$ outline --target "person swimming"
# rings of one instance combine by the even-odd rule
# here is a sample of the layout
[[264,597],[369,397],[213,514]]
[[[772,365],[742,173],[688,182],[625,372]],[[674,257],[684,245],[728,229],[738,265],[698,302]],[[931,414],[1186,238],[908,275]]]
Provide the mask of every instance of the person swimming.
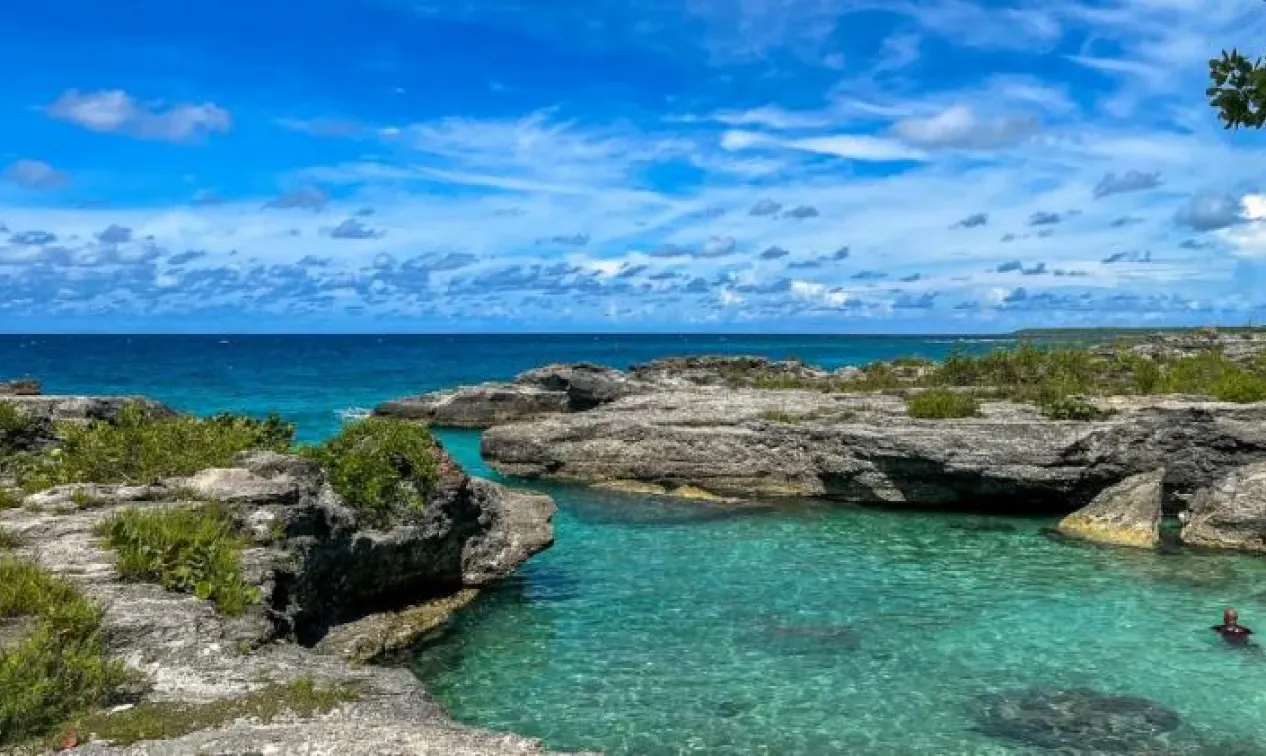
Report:
[[1234,645],[1246,645],[1253,631],[1238,623],[1238,612],[1233,608],[1226,608],[1223,615],[1223,624],[1210,628],[1215,632],[1219,633],[1223,640]]

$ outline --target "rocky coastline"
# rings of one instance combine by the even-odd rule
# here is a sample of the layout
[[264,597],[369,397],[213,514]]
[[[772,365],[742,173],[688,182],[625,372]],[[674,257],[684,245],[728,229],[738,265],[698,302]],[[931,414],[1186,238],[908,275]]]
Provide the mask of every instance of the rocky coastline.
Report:
[[[623,371],[597,365],[549,365],[509,380],[389,401],[374,412],[439,425],[484,429],[482,451],[490,466],[504,474],[690,497],[743,500],[755,497],[813,497],[864,505],[972,510],[1015,515],[1073,515],[1060,528],[1066,534],[1119,545],[1156,547],[1163,517],[1182,522],[1181,540],[1190,545],[1266,552],[1266,498],[1255,496],[1266,472],[1266,401],[1225,401],[1196,391],[1117,393],[1117,385],[1141,384],[1152,369],[1181,376],[1212,365],[1255,388],[1266,342],[1254,336],[1195,333],[1088,347],[1067,353],[1103,371],[1109,388],[1097,395],[1060,396],[1046,404],[1022,400],[1011,387],[928,384],[928,378],[964,365],[938,365],[927,360],[908,360],[828,371],[791,360],[711,356],[660,360]],[[909,400],[920,393],[949,391],[980,396],[970,416],[927,419],[911,416]],[[1239,398],[1242,388],[1216,390]]]
[[[132,679],[104,709],[73,719],[60,745],[85,754],[544,754],[537,740],[466,727],[450,720],[407,668],[384,664],[445,624],[449,614],[553,542],[551,499],[468,477],[439,448],[433,483],[418,514],[371,519],[343,500],[320,465],[302,454],[244,450],[228,466],[141,482],[67,484],[32,492],[8,488],[9,506],[0,506],[0,562],[31,564],[54,579],[63,579],[101,609],[99,633],[109,657],[124,662]],[[209,503],[229,510],[241,535],[240,574],[256,601],[237,616],[228,616],[207,599],[121,576],[117,555],[102,541],[102,525],[126,512],[161,513]],[[28,386],[0,398],[23,422],[0,424],[0,449],[12,454],[60,454],[59,424],[113,423],[124,406],[141,407],[155,419],[177,417],[168,407],[132,397],[43,397]],[[0,613],[0,649],[21,647],[29,621]],[[50,750],[48,739],[34,738],[0,747],[3,752],[34,753]]]

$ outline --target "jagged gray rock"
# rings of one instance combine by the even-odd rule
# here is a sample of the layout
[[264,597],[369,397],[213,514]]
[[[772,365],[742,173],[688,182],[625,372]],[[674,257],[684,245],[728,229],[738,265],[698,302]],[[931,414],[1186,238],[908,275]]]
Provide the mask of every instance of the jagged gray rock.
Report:
[[1059,523],[1058,530],[1067,535],[1105,544],[1146,548],[1155,548],[1160,544],[1159,528],[1162,516],[1164,468],[1152,472],[1132,476],[1104,490],[1089,505],[1066,517]]
[[423,421],[442,427],[473,428],[486,428],[496,424],[534,418],[567,411],[569,399],[566,392],[546,389],[535,386],[499,384],[487,384],[438,392],[386,402],[373,409],[375,415]]
[[1184,542],[1199,546],[1266,552],[1266,461],[1242,466],[1232,471],[1215,484],[1201,491],[1195,496],[1180,535]]
[[[110,651],[150,678],[144,702],[193,704],[239,698],[270,685],[310,680],[321,686],[354,684],[364,692],[358,698],[314,719],[230,723],[170,740],[119,748],[93,741],[75,751],[89,754],[284,753],[379,754],[543,754],[539,741],[469,728],[452,722],[407,670],[349,665],[344,653],[363,661],[409,643],[409,633],[442,620],[435,607],[455,608],[471,598],[472,589],[500,579],[553,542],[553,502],[545,495],[508,490],[493,483],[469,478],[446,456],[441,461],[439,479],[421,512],[370,528],[341,501],[313,460],[264,451],[240,455],[231,468],[204,470],[190,477],[166,479],[147,486],[91,485],[63,486],[29,496],[20,509],[0,510],[0,525],[20,538],[19,555],[74,581],[105,610],[103,625]],[[235,619],[220,615],[209,602],[147,584],[122,581],[96,533],[99,523],[125,509],[186,506],[206,500],[230,504],[251,538],[242,555],[243,578],[261,588],[261,603]],[[308,647],[347,621],[355,623],[317,650]],[[0,627],[0,641],[21,628]]]
[[631,481],[674,488],[685,484],[723,495],[812,495],[858,502],[984,508],[1015,512],[1069,512],[1086,505],[1109,485],[1164,466],[1166,508],[1172,512],[1184,507],[1192,494],[1236,466],[1266,458],[1266,404],[1241,405],[1157,397],[1116,399],[1106,403],[1118,413],[1104,422],[1046,421],[1031,406],[985,402],[981,417],[955,420],[910,419],[900,398],[874,395],[698,387],[657,391],[628,397],[590,411],[492,428],[484,434],[483,454],[496,470],[507,474],[595,483]]

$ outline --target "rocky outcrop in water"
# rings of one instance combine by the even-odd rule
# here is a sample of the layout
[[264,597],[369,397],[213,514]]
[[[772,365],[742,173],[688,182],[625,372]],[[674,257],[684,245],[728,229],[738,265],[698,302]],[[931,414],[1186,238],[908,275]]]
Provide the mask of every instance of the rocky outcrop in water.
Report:
[[1110,545],[1153,548],[1160,544],[1159,528],[1162,517],[1164,470],[1159,469],[1153,472],[1132,476],[1108,488],[1097,496],[1088,506],[1066,517],[1059,523],[1058,530],[1066,535]]
[[374,409],[376,415],[425,421],[437,426],[482,429],[502,424],[539,419],[552,415],[585,412],[626,397],[661,391],[703,386],[746,385],[758,380],[804,380],[821,381],[858,372],[850,367],[833,374],[795,361],[779,362],[757,357],[704,356],[658,360],[631,367],[628,372],[587,364],[555,364],[527,371],[509,382],[495,382],[430,393],[386,402]]
[[1266,461],[1242,466],[1232,471],[1215,484],[1203,490],[1194,498],[1190,511],[1185,514],[1181,537],[1184,542],[1199,546],[1234,549],[1266,553]]
[[[536,740],[481,731],[452,723],[408,670],[349,665],[347,659],[370,662],[400,651],[443,624],[447,615],[472,598],[474,590],[506,576],[528,558],[553,544],[553,502],[546,496],[512,490],[468,476],[446,457],[422,512],[371,527],[340,500],[315,462],[297,456],[260,452],[241,455],[232,466],[136,486],[106,485],[63,486],[27,496],[19,509],[0,510],[0,527],[20,540],[19,555],[72,580],[104,608],[103,628],[111,652],[147,676],[146,706],[230,703],[275,687],[308,680],[321,687],[352,686],[357,694],[316,718],[226,722],[172,739],[119,747],[93,742],[75,751],[92,754],[281,753],[412,754],[523,754],[544,752]],[[124,509],[177,507],[215,500],[229,507],[249,542],[241,557],[243,577],[260,590],[261,601],[236,619],[220,615],[209,601],[122,579],[95,532],[98,524]],[[51,406],[112,406],[48,397]]]
[[558,415],[531,422],[495,427],[484,433],[483,451],[490,464],[505,474],[596,483],[639,481],[672,489],[685,485],[726,496],[776,495],[823,496],[859,503],[974,508],[1018,513],[1067,513],[1086,505],[1106,488],[1129,477],[1164,467],[1164,498],[1170,512],[1182,509],[1193,494],[1237,466],[1266,458],[1266,405],[1241,405],[1156,398],[1116,399],[1108,402],[1117,414],[1098,423],[1044,420],[1031,405],[984,402],[980,418],[923,420],[909,418],[901,398],[879,395],[698,387],[634,395],[585,413]]

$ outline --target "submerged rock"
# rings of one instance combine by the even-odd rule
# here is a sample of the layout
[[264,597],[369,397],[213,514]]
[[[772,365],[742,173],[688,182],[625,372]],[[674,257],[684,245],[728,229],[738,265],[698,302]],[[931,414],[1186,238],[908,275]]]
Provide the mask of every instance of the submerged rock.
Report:
[[1061,533],[1091,541],[1112,545],[1149,548],[1154,548],[1160,544],[1159,528],[1162,515],[1162,488],[1165,472],[1162,468],[1152,472],[1132,476],[1110,487],[1097,496],[1089,505],[1063,519],[1057,527]]
[[1198,546],[1266,552],[1266,461],[1244,466],[1232,471],[1214,485],[1202,490],[1195,496],[1182,528],[1180,538],[1186,543]]
[[979,730],[989,736],[1029,746],[1075,753],[1104,753],[1143,754],[1156,752],[1158,736],[1179,728],[1180,718],[1177,712],[1153,701],[1136,697],[1111,695],[1085,688],[1065,689],[1035,688],[1014,693],[993,694],[982,697],[974,717]]

